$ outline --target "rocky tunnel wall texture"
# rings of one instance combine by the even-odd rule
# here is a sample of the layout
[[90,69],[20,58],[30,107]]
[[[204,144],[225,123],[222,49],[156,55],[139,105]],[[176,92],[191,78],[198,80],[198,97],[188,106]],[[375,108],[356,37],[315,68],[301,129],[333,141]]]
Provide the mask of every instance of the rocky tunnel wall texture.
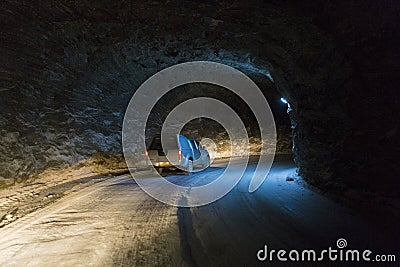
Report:
[[[294,154],[301,175],[312,183],[324,187],[338,183],[389,192],[398,192],[398,155],[399,101],[397,95],[397,84],[399,35],[397,29],[399,6],[395,1],[304,1],[299,5],[286,1],[31,1],[5,1],[0,4],[0,141],[0,178],[11,179],[32,174],[51,167],[61,167],[76,163],[99,151],[121,154],[121,127],[123,115],[128,102],[137,87],[146,79],[156,72],[171,65],[192,60],[212,60],[233,66],[249,75],[271,99],[282,96],[288,99],[291,106],[289,117],[276,115],[277,126],[286,127],[290,118],[293,130]],[[267,72],[274,78],[272,83],[266,76]]]

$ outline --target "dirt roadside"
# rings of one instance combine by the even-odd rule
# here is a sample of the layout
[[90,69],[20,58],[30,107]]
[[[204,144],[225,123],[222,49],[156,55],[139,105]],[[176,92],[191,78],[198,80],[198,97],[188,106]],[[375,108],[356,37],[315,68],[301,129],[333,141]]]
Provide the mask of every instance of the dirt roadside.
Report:
[[13,222],[32,212],[44,207],[52,203],[66,195],[86,187],[105,180],[111,176],[126,173],[126,169],[100,173],[96,172],[89,166],[79,167],[74,166],[60,170],[50,170],[42,173],[33,179],[22,183],[18,183],[4,189],[0,190],[0,228]]

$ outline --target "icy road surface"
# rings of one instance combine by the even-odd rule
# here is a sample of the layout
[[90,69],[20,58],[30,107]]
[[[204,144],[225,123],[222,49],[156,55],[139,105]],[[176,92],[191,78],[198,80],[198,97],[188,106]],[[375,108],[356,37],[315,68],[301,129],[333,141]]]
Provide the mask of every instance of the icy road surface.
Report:
[[[90,186],[64,197],[52,204],[0,229],[0,266],[266,266],[298,266],[293,263],[266,262],[262,263],[257,260],[256,253],[267,244],[270,249],[325,249],[330,246],[336,249],[336,239],[345,238],[350,249],[371,249],[374,253],[395,254],[399,261],[399,226],[388,217],[378,218],[355,212],[307,188],[299,177],[292,181],[286,181],[287,176],[293,176],[295,169],[290,160],[281,159],[276,161],[266,181],[255,193],[249,193],[247,189],[255,164],[250,165],[240,183],[227,195],[218,201],[203,207],[193,208],[175,208],[159,202],[146,195],[135,183],[133,179],[125,176],[114,177]],[[178,175],[168,176],[168,180],[184,185],[203,184],[213,179],[224,170],[225,162],[220,162],[205,171],[189,176]],[[347,265],[341,262],[316,264],[308,262],[301,266],[357,266],[353,263]],[[378,264],[375,266],[397,266],[398,262],[392,264]]]

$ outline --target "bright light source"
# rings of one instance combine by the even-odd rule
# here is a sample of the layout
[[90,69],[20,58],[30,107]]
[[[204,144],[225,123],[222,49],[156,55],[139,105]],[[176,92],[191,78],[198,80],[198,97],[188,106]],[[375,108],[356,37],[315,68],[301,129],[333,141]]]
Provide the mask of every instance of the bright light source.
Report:
[[286,105],[287,103],[288,110],[287,111],[288,113],[292,110],[290,105],[288,101],[284,98],[282,98],[284,97],[280,98],[281,102],[285,103]]

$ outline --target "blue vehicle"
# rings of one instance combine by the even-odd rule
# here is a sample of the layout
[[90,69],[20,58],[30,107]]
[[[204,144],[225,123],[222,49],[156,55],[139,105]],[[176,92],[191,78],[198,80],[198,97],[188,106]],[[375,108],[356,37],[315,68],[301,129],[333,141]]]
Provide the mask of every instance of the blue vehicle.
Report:
[[208,151],[196,140],[188,138],[182,135],[178,134],[177,137],[173,142],[169,142],[169,147],[163,149],[160,136],[155,137],[152,141],[146,153],[148,158],[159,173],[162,173],[165,168],[172,169],[177,168],[185,170],[189,176],[196,168],[201,167],[200,170],[207,168],[210,164],[210,157]]

